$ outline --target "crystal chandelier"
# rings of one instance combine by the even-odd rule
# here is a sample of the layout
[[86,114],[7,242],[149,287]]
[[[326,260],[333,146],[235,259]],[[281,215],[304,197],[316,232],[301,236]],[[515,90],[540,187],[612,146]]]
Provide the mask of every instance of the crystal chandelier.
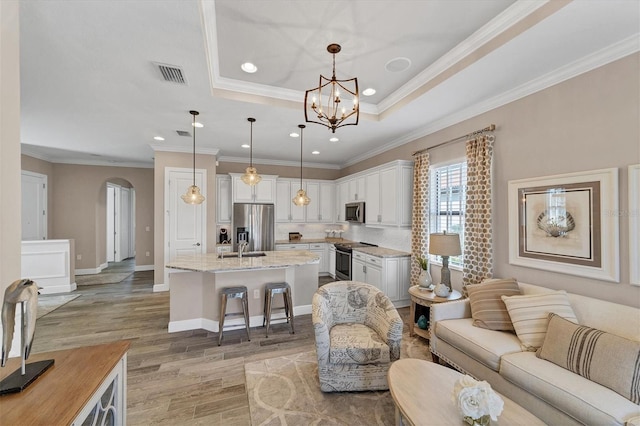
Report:
[[193,116],[193,124],[192,122],[193,130],[193,184],[189,186],[185,194],[181,196],[182,200],[186,203],[196,205],[201,204],[206,198],[201,194],[198,186],[196,186],[195,179],[195,160],[196,154],[195,150],[196,132],[196,117],[200,112],[192,110],[188,112]]
[[[320,74],[319,86],[313,89],[307,90],[305,94],[305,121],[323,125],[331,129],[333,134],[338,127],[350,125],[357,125],[359,118],[359,105],[358,101],[359,95],[357,78],[345,80],[337,80],[335,70],[335,56],[341,49],[341,45],[333,43],[327,46],[327,51],[333,55],[333,71],[332,78],[328,79]],[[347,105],[350,101],[353,105]]]
[[246,184],[252,186],[256,185],[262,180],[261,176],[257,174],[257,171],[255,167],[253,167],[252,160],[252,134],[253,123],[257,120],[254,118],[246,118],[251,123],[250,144],[250,166],[246,168],[245,174],[241,175],[241,180]]
[[303,165],[302,161],[303,147],[303,130],[306,126],[301,124],[297,126],[300,128],[300,188],[297,192],[295,197],[293,199],[293,203],[298,206],[305,206],[309,204],[310,200],[303,188],[302,175]]

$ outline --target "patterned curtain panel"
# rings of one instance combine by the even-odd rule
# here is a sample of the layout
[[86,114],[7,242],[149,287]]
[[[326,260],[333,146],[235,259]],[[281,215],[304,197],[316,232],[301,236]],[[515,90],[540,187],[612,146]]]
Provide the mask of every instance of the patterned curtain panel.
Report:
[[412,235],[411,248],[412,256],[410,285],[417,285],[421,269],[416,257],[424,257],[428,256],[429,225],[429,154],[426,152],[415,155],[414,166],[413,207],[412,208]]
[[478,283],[492,276],[492,179],[491,171],[492,165],[492,150],[495,137],[491,135],[482,135],[466,142],[467,170],[467,180],[464,235],[463,295],[466,295],[466,285]]

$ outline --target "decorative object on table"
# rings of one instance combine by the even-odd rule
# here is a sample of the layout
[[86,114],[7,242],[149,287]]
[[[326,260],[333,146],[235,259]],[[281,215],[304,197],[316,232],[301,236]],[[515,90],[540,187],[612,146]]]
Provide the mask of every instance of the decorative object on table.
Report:
[[196,135],[195,135],[197,127],[204,127],[201,123],[196,123],[196,116],[199,115],[199,111],[192,110],[188,112],[193,116],[193,124],[192,122],[193,130],[193,181],[192,185],[188,187],[186,193],[181,196],[182,200],[186,203],[196,205],[200,204],[206,199],[200,192],[200,188],[196,184],[195,174],[196,174],[195,162],[196,158]]
[[[305,96],[305,121],[323,125],[329,128],[334,133],[337,128],[349,125],[357,125],[359,120],[359,94],[357,78],[345,80],[337,80],[335,70],[335,55],[341,51],[341,45],[334,43],[327,46],[327,51],[333,55],[333,69],[332,78],[328,79],[320,74],[319,86],[306,91]],[[346,106],[348,100],[347,96],[351,96],[352,105]],[[326,108],[322,105],[324,100],[326,100]],[[323,100],[323,89],[325,94]]]
[[604,169],[508,181],[509,214],[509,263],[516,265],[610,281],[619,282],[619,215],[609,213],[618,209],[618,168]]
[[428,321],[425,315],[421,315],[418,319],[417,324],[420,329],[426,330],[428,326]]
[[497,421],[498,416],[503,412],[504,402],[500,396],[493,390],[488,382],[484,381],[478,381],[467,375],[463,375],[454,385],[452,399],[455,402],[461,413],[465,422],[471,425],[489,425],[491,420]]
[[38,286],[31,280],[27,279],[15,280],[5,291],[4,300],[1,313],[3,334],[1,361],[1,367],[5,366],[8,359],[12,344],[15,325],[16,305],[20,303],[21,309],[21,368],[15,371],[0,382],[0,395],[10,393],[21,392],[53,364],[55,360],[47,360],[26,364],[26,360],[30,354],[34,338],[37,314],[38,298]]
[[[444,231],[441,233],[432,233],[429,237],[429,254],[441,255],[442,259],[441,278],[440,283],[445,285],[448,289],[447,295],[451,290],[450,272],[448,265],[449,256],[456,256],[461,254],[460,239],[458,234],[451,234]],[[440,289],[440,293],[444,293],[444,290]],[[442,294],[435,293],[440,296]],[[436,292],[438,287],[436,285]]]
[[419,277],[419,283],[420,287],[429,289],[433,289],[433,283],[432,278],[428,270],[428,258],[418,257],[417,256],[417,260],[421,268],[421,271]]
[[259,183],[263,178],[258,174],[256,169],[252,163],[252,150],[253,142],[252,144],[253,127],[253,123],[257,120],[251,117],[246,120],[250,122],[251,131],[250,129],[250,165],[246,169],[245,174],[241,175],[241,180],[248,185],[253,186]]
[[450,293],[451,292],[449,288],[446,284],[442,283],[440,283],[435,286],[433,290],[437,297],[447,297]]
[[303,176],[302,171],[303,173],[303,164],[302,160],[303,150],[303,130],[306,126],[301,124],[297,126],[300,128],[300,187],[292,201],[297,206],[305,206],[309,204],[311,200],[307,195],[303,187],[303,181],[302,183]]
[[301,240],[303,235],[298,232],[290,232],[289,235],[289,240],[292,241],[299,241]]

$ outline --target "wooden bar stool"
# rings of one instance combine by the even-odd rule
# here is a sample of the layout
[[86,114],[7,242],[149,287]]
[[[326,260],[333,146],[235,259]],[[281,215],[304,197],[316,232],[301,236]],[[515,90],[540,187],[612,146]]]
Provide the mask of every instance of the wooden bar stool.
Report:
[[266,338],[268,335],[271,320],[272,306],[272,299],[274,294],[283,294],[285,315],[288,323],[290,323],[291,329],[291,334],[294,334],[293,304],[290,285],[285,282],[280,282],[278,283],[269,283],[265,284],[264,303],[264,308],[263,325],[264,327],[266,322]]
[[[237,315],[244,315],[244,319],[245,323],[248,340],[250,341],[249,320],[248,297],[248,291],[246,286],[236,286],[232,287],[228,287],[221,289],[220,293],[221,295],[220,311],[219,326],[219,337],[218,346],[220,346],[223,338],[223,330],[225,318],[226,316]],[[227,300],[231,298],[240,298],[242,304],[243,312],[226,313]]]

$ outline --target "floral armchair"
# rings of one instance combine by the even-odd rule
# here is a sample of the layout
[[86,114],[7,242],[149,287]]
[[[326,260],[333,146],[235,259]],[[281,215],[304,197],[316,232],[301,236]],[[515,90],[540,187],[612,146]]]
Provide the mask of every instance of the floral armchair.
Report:
[[403,323],[393,304],[387,296],[375,287],[365,283],[350,281],[339,281],[321,286],[314,295],[312,303],[312,320],[314,326],[320,385],[322,392],[381,390],[388,390],[387,373],[392,362],[399,359],[402,335]]

